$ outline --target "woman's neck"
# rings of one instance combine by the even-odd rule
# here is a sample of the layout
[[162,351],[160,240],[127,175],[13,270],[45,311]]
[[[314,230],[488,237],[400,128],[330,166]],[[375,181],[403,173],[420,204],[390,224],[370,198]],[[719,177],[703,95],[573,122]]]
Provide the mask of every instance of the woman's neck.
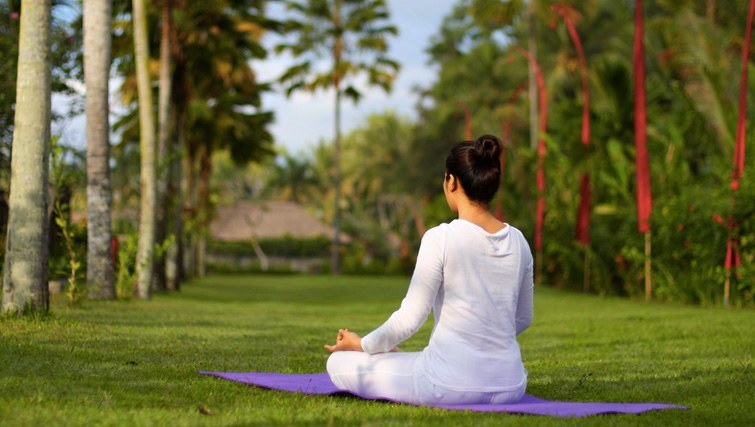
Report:
[[491,234],[495,233],[501,230],[505,225],[491,214],[486,206],[471,202],[465,203],[460,203],[458,207],[458,218],[468,221],[480,227]]

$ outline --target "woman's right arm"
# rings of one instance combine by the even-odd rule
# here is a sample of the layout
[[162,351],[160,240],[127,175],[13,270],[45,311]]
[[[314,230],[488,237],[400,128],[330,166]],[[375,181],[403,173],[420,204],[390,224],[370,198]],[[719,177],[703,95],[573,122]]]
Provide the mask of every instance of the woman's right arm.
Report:
[[391,351],[397,345],[412,336],[422,325],[426,320],[432,308],[432,304],[436,296],[443,279],[443,261],[444,231],[442,226],[428,230],[423,237],[413,275],[406,295],[401,304],[400,308],[392,314],[386,322],[369,334],[362,338],[361,344],[365,352],[372,354]]

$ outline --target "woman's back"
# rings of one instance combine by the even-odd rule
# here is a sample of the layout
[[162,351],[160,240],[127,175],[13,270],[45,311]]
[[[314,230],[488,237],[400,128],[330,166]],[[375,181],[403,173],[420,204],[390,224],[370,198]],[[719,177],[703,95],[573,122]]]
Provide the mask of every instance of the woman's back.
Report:
[[427,242],[443,249],[436,252],[443,270],[442,283],[433,306],[435,324],[429,344],[422,356],[424,372],[437,384],[453,390],[487,391],[499,391],[517,387],[526,379],[516,338],[517,333],[529,325],[532,314],[532,257],[527,243],[519,230],[508,225],[493,234],[466,220],[456,220],[448,224],[444,224],[428,232]]

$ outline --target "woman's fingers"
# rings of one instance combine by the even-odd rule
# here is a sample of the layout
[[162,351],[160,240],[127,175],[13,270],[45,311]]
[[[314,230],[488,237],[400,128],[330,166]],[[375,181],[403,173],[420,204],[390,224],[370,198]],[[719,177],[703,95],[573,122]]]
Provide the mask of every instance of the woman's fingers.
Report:
[[344,342],[346,335],[350,333],[348,329],[339,329],[336,339],[336,343],[333,345],[324,344],[324,348],[329,351],[332,352],[344,350]]

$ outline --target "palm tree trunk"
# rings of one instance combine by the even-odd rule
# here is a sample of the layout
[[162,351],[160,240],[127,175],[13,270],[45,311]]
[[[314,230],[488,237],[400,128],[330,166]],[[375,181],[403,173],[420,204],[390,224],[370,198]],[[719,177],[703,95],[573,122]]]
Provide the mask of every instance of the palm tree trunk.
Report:
[[547,96],[543,77],[539,66],[535,58],[530,55],[528,51],[521,49],[520,53],[527,58],[535,73],[538,93],[538,122],[539,126],[538,130],[539,134],[537,152],[537,167],[536,178],[537,194],[534,245],[536,254],[535,257],[535,280],[536,284],[542,283],[543,260],[543,248],[542,239],[545,214],[545,200],[546,178],[544,167],[547,147],[546,143],[547,121]]
[[[171,71],[171,10],[172,2],[168,0],[163,0],[161,21],[160,70],[159,83],[158,118],[158,159],[159,163],[157,169],[157,195],[156,232],[155,239],[158,244],[162,244],[167,236],[167,217],[168,203],[166,190],[168,185],[170,161],[168,151],[168,147],[171,135],[170,129],[172,80]],[[155,260],[154,288],[158,290],[166,290],[166,272],[165,253]]]
[[[750,54],[750,42],[752,33],[753,19],[755,12],[755,0],[750,0],[744,40],[742,51],[742,68],[740,82],[737,128],[735,140],[734,161],[730,187],[735,194],[739,189],[745,166],[746,137],[747,123],[747,108],[748,66]],[[724,265],[725,269],[724,297],[723,304],[728,308],[730,297],[732,268],[740,267],[741,263],[739,248],[739,239],[735,237],[739,226],[735,220],[732,213],[729,217],[727,244],[727,251]],[[732,198],[732,212],[735,212],[736,198]],[[740,280],[739,274],[735,274],[735,279]]]
[[646,142],[646,113],[644,43],[643,0],[635,0],[635,31],[633,49],[634,104],[634,119],[636,158],[636,190],[638,221],[638,231],[645,235],[645,266],[644,270],[645,292],[645,299],[649,300],[652,296],[651,262],[651,227],[650,220],[652,213],[652,201],[649,164]]
[[[170,159],[170,174],[169,191],[170,197],[172,241],[166,255],[166,287],[170,290],[180,290],[180,286],[185,278],[184,263],[183,219],[184,198],[186,194],[182,187],[183,175],[182,165],[185,155],[184,145],[185,141],[184,134],[185,108],[187,96],[185,65],[180,35],[176,26],[172,26],[170,40],[171,52],[174,64],[173,79],[171,94],[175,121],[173,147]],[[174,7],[179,12],[185,10],[185,0],[170,0]]]
[[[586,58],[582,44],[571,15],[572,10],[570,6],[555,5],[551,8],[562,16],[579,58],[583,100],[581,140],[585,156],[589,158],[590,133],[589,98],[589,90]],[[576,237],[579,243],[584,249],[583,276],[583,289],[586,293],[590,287],[589,257],[590,235],[590,210],[591,202],[589,166],[582,174],[580,181],[580,195],[576,226]]]
[[[335,131],[334,154],[334,199],[333,234],[331,264],[332,262],[332,273],[336,275],[340,275],[340,191],[341,181],[340,158],[341,134],[341,102],[340,83],[341,59],[343,44],[342,37],[336,36],[334,42],[333,50],[334,60],[334,74],[335,106],[334,133]],[[335,0],[333,15],[333,22],[334,28],[339,28],[341,24],[340,8],[341,0]]]
[[197,174],[197,166],[198,148],[194,141],[189,141],[187,148],[188,154],[185,156],[182,168],[186,173],[185,178],[182,183],[185,196],[188,214],[189,228],[189,235],[186,236],[182,257],[183,269],[188,278],[196,276],[196,244],[197,242],[196,233],[198,197]]
[[[535,150],[538,145],[538,115],[538,90],[534,65],[530,63],[528,69],[529,95],[530,102],[529,107],[530,137],[530,147]],[[528,50],[530,56],[535,62],[537,57],[536,23],[535,10],[535,0],[530,0],[529,6],[528,17],[529,22],[528,29]]]
[[140,129],[141,169],[141,181],[139,237],[137,260],[138,294],[140,298],[147,299],[151,298],[151,290],[153,271],[153,261],[155,230],[156,193],[155,168],[155,145],[151,87],[148,67],[149,51],[145,5],[143,0],[133,0],[133,15],[135,58],[137,77]]
[[715,19],[716,1],[714,0],[707,0],[706,3],[706,18],[713,24],[715,24]]
[[47,311],[49,306],[48,281],[48,175],[51,103],[50,41],[51,25],[51,0],[23,0],[21,4],[18,69],[16,91],[16,105],[11,163],[11,188],[9,198],[9,214],[4,265],[2,312],[22,314],[34,311]]
[[180,111],[176,111],[176,136],[174,143],[173,154],[171,155],[170,176],[169,186],[168,190],[172,198],[170,206],[172,240],[167,250],[165,263],[166,277],[166,288],[169,290],[180,290],[181,283],[184,279],[183,264],[183,244],[182,240],[183,230],[183,197],[184,193],[181,188],[182,176],[182,156],[177,153],[182,153],[183,141],[183,120],[184,114]]
[[473,140],[472,139],[471,113],[469,107],[466,103],[462,103],[462,107],[464,112],[464,140],[469,141]]
[[333,158],[334,156],[334,173],[333,177],[334,187],[334,202],[333,225],[332,256],[332,273],[336,275],[340,275],[340,188],[341,184],[340,157],[341,134],[340,129],[340,117],[341,113],[340,108],[341,101],[340,96],[340,88],[336,85],[335,92],[335,136]]
[[196,264],[195,269],[197,277],[204,277],[206,273],[205,264],[207,241],[209,231],[210,205],[210,181],[212,170],[210,152],[207,147],[202,147],[200,159],[198,213],[198,230],[196,254]]
[[86,98],[87,174],[87,207],[88,211],[87,252],[87,285],[90,298],[111,299],[115,298],[114,271],[112,252],[111,206],[112,202],[109,161],[109,75],[111,60],[111,26],[112,4],[111,0],[84,0],[83,6],[84,34],[84,64],[85,70]]

